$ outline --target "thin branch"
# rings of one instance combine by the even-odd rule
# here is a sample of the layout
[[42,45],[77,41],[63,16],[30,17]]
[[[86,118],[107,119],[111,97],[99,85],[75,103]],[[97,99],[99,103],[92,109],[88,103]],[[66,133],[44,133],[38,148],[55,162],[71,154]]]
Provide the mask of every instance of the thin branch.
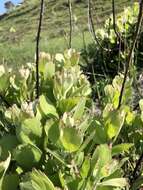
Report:
[[123,41],[121,39],[121,37],[117,30],[116,26],[116,22],[115,9],[115,0],[112,0],[112,8],[113,22],[113,28],[116,35],[119,41]]
[[73,31],[72,22],[72,7],[71,0],[68,0],[69,10],[69,15],[70,21],[69,19],[70,28],[69,41],[69,48],[73,47],[72,46],[72,29]]
[[109,51],[109,50],[103,47],[102,46],[98,39],[98,37],[96,35],[94,24],[93,19],[91,7],[91,0],[88,0],[88,27],[92,37],[95,43],[97,43],[99,47],[103,49],[105,51]]
[[120,94],[119,98],[119,102],[117,110],[118,109],[119,109],[122,103],[122,100],[124,91],[125,85],[127,78],[130,65],[132,61],[132,57],[135,47],[137,41],[141,28],[142,21],[143,19],[143,13],[142,15],[143,11],[143,0],[140,1],[140,6],[139,11],[137,24],[136,29],[133,40],[133,43],[128,56],[128,60],[126,65],[124,77],[122,85]]
[[42,23],[44,8],[44,0],[41,0],[40,9],[40,13],[39,22],[37,34],[36,43],[36,97],[38,100],[39,96],[39,48],[40,38]]

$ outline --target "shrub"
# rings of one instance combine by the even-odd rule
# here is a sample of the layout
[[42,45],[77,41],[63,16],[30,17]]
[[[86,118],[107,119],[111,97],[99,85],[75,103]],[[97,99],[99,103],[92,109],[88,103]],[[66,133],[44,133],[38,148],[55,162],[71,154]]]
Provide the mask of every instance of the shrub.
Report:
[[[142,150],[142,114],[133,111],[129,104],[132,96],[131,89],[132,84],[130,80],[126,83],[126,93],[124,93],[123,104],[121,108],[117,111],[117,104],[123,77],[120,75],[116,76],[111,85],[106,86],[105,91],[107,96],[106,105],[101,114],[98,118],[91,109],[92,101],[90,98],[91,88],[86,76],[82,72],[79,66],[79,53],[70,49],[61,54],[52,55],[45,53],[40,53],[40,63],[39,67],[40,73],[40,96],[38,100],[34,99],[35,68],[33,64],[28,64],[15,71],[8,69],[3,66],[0,67],[0,86],[1,100],[0,149],[0,189],[43,190],[65,189],[72,190],[89,190],[96,189],[101,190],[108,189],[113,190],[129,188],[129,179],[136,188],[140,187],[141,181],[134,184],[133,171],[128,163],[132,162],[135,166],[135,158],[141,154]],[[140,107],[142,112],[142,100],[140,100]]]
[[[109,19],[106,20],[104,28],[102,29],[97,30],[96,33],[98,40],[101,45],[101,47],[97,44],[93,43],[88,45],[87,49],[83,49],[81,54],[84,61],[83,68],[84,72],[88,74],[88,73],[92,73],[89,76],[91,82],[94,82],[93,71],[94,69],[94,73],[97,74],[97,78],[100,78],[99,75],[100,74],[102,78],[105,77],[113,78],[119,73],[117,72],[122,72],[125,66],[126,61],[128,53],[129,50],[132,43],[133,35],[134,37],[135,27],[136,25],[139,7],[138,3],[134,3],[134,6],[125,8],[124,12],[121,13],[117,15],[116,22],[116,29],[118,33],[118,37],[114,31],[112,15]],[[141,33],[140,38],[139,40],[138,38],[138,44],[135,49],[135,55],[140,54],[139,58],[136,62],[136,55],[135,58],[135,62],[136,66],[138,66],[142,67],[141,64],[141,57],[143,49],[142,42],[143,33]],[[120,35],[120,40],[119,38]]]

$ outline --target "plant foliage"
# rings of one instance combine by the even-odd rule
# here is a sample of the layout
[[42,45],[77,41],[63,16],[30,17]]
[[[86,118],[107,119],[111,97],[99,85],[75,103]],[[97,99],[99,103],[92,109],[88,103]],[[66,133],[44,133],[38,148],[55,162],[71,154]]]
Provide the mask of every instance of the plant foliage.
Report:
[[[140,109],[134,110],[131,103],[133,101],[132,86],[133,82],[132,75],[128,77],[121,107],[117,109],[121,89],[123,80],[123,75],[119,73],[114,78],[111,84],[106,85],[105,90],[104,106],[100,108],[100,114],[96,115],[96,108],[91,96],[91,85],[82,71],[79,64],[80,54],[71,48],[62,54],[51,55],[43,52],[40,53],[39,71],[40,77],[40,94],[39,99],[35,99],[35,65],[31,63],[21,66],[21,68],[14,70],[2,65],[0,67],[0,96],[1,100],[0,111],[0,190],[7,190],[11,189],[16,190],[81,190],[120,190],[124,189],[138,190],[142,185],[143,172],[142,174],[143,165],[138,169],[137,173],[134,173],[137,161],[143,151],[143,101],[141,98],[139,102]],[[112,34],[111,44],[115,45],[116,35]],[[120,21],[118,25],[120,31],[124,30]],[[130,18],[137,8],[136,4]],[[130,27],[130,22],[123,27]],[[131,11],[126,14],[130,16]],[[105,43],[105,36],[102,41]]]

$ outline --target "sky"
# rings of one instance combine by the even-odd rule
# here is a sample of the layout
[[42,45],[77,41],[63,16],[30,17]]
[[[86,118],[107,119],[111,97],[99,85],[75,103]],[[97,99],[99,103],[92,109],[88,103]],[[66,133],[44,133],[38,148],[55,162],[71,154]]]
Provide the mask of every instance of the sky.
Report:
[[[10,1],[8,0],[0,0],[0,14],[4,13],[5,12],[4,5],[5,2]],[[16,4],[22,2],[22,0],[11,0],[14,4]]]

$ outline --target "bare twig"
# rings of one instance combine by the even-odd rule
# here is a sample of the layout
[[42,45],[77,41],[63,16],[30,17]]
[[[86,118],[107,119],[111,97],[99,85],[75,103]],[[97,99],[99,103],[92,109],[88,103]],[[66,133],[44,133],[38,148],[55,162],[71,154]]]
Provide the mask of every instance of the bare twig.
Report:
[[73,31],[72,22],[72,7],[71,0],[68,0],[69,10],[69,15],[70,21],[69,19],[70,28],[69,41],[69,48],[73,47],[72,46],[72,29]]
[[44,0],[41,0],[40,9],[40,13],[39,22],[37,34],[36,43],[36,97],[38,100],[39,96],[39,48],[40,38],[42,23],[44,8]]
[[140,1],[140,6],[139,11],[137,24],[136,29],[133,40],[133,43],[129,53],[127,63],[126,65],[124,77],[122,85],[120,94],[119,99],[118,108],[116,109],[119,109],[122,103],[122,100],[124,91],[125,85],[127,78],[130,65],[132,61],[132,57],[135,47],[137,41],[141,28],[141,26],[143,18],[143,0]]
[[105,51],[109,51],[109,50],[103,47],[99,41],[97,36],[96,35],[94,24],[93,19],[91,7],[92,7],[91,4],[91,0],[88,0],[88,25],[89,31],[91,35],[93,40],[95,43],[96,44],[97,42],[97,45]]
[[115,9],[115,0],[112,0],[112,8],[113,22],[113,28],[116,35],[119,41],[123,41],[121,39],[121,37],[117,30],[116,26],[116,22]]

